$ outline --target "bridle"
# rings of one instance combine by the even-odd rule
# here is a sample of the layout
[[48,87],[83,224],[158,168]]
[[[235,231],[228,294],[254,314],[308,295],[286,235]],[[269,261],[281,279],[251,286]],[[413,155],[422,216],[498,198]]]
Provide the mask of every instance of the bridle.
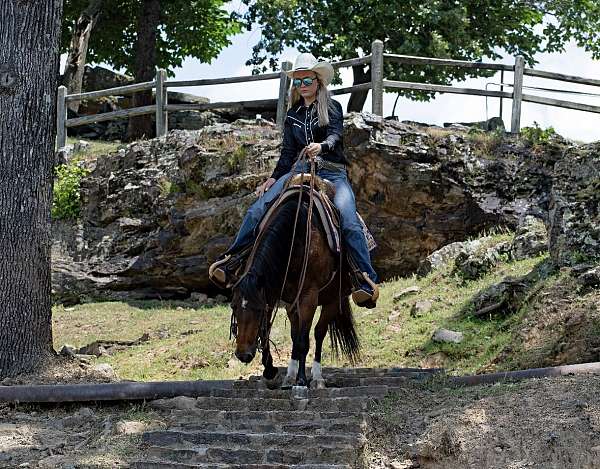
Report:
[[[272,344],[277,352],[276,346],[270,339],[270,334],[281,302],[289,271],[293,250],[298,220],[304,191],[300,189],[293,227],[292,239],[281,290],[273,308],[267,303],[261,315],[258,335],[253,345],[261,352],[269,348],[269,344]],[[316,163],[314,159],[309,159],[310,171],[310,185],[307,215],[307,229],[306,229],[302,268],[296,296],[290,306],[290,311],[297,307],[305,280],[308,265],[309,251],[312,238],[312,218],[314,207],[314,194],[316,174]],[[256,240],[248,259],[244,272],[232,287],[232,291],[248,273],[257,248],[260,243],[264,230]],[[230,325],[230,340],[237,337],[237,323],[234,312],[232,310]],[[306,159],[306,147],[304,147],[292,167],[292,172],[301,161]],[[341,303],[341,282],[342,252],[340,248],[340,267],[339,297]],[[282,190],[278,197],[272,204],[276,205],[286,192]],[[333,275],[328,285],[335,275]]]

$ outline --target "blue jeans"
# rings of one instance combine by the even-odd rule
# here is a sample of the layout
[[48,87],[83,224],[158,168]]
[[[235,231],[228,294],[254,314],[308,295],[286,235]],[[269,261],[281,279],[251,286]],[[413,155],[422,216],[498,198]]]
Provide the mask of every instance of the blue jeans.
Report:
[[[356,207],[354,194],[347,177],[347,171],[332,171],[324,169],[317,170],[317,175],[332,182],[335,186],[336,192],[333,202],[340,212],[341,219],[342,237],[350,255],[363,273],[365,271],[373,282],[378,283],[378,277],[371,264],[368,246],[359,220],[356,213]],[[255,238],[254,231],[271,204],[281,193],[286,182],[294,173],[309,172],[309,165],[305,161],[296,165],[291,172],[284,175],[277,180],[264,195],[254,202],[249,208],[243,220],[235,240],[226,252],[235,252],[251,243]]]

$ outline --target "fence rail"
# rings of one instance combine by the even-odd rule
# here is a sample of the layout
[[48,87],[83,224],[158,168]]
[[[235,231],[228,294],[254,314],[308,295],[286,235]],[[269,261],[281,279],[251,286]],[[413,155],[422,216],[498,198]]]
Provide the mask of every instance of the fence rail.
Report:
[[[156,133],[158,137],[166,135],[168,128],[168,113],[191,110],[205,110],[231,108],[248,109],[277,109],[277,125],[282,129],[285,118],[290,80],[284,72],[292,68],[292,62],[284,61],[280,72],[243,76],[177,81],[168,81],[164,70],[158,70],[154,81],[71,95],[67,95],[65,86],[59,87],[57,109],[57,145],[59,149],[66,145],[67,128],[99,122],[156,113]],[[372,78],[369,82],[330,90],[333,95],[372,90],[372,112],[383,117],[383,90],[408,90],[481,96],[500,98],[500,110],[503,98],[512,99],[511,133],[519,133],[522,101],[600,114],[600,106],[586,104],[523,93],[523,80],[526,76],[600,87],[600,80],[526,68],[523,56],[517,56],[513,65],[393,54],[383,52],[383,41],[375,40],[372,44],[371,54],[362,57],[333,62],[334,69],[370,64]],[[501,86],[500,91],[415,82],[387,80],[383,75],[385,60],[403,65],[425,65],[501,71]],[[258,81],[279,79],[278,98],[243,101],[204,103],[168,104],[167,88],[217,85]],[[133,93],[148,90],[156,90],[156,104],[75,118],[67,119],[67,102]],[[504,72],[513,72],[513,84],[504,83]],[[513,87],[511,92],[503,91],[505,86]]]

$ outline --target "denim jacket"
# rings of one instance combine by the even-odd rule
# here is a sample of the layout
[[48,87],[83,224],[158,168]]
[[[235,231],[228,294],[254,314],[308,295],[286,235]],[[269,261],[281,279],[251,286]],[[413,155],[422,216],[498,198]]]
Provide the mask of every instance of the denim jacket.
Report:
[[333,99],[329,98],[329,124],[323,127],[319,126],[319,121],[316,108],[317,103],[316,99],[307,108],[304,104],[303,98],[288,110],[284,124],[283,139],[280,157],[271,177],[277,179],[290,171],[300,152],[307,145],[314,142],[322,144],[322,150],[319,156],[326,160],[336,163],[349,164],[343,152],[343,112],[341,104]]

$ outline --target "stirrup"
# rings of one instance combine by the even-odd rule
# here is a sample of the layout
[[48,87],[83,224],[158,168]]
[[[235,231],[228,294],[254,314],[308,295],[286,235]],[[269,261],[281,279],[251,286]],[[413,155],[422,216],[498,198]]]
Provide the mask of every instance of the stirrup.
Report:
[[209,268],[209,279],[219,287],[224,289],[228,287],[226,267],[227,262],[231,260],[232,255],[227,255],[222,259],[218,260],[212,264]]
[[231,254],[226,254],[209,266],[209,277],[212,282],[219,287],[225,289],[231,287],[236,276],[239,276],[240,272],[243,268],[247,260],[249,254],[252,248],[252,244],[251,244]]
[[362,272],[363,280],[373,289],[373,294],[363,288],[359,288],[352,292],[352,298],[355,304],[360,307],[364,307],[370,309],[374,308],[376,306],[376,302],[379,296],[379,291],[378,287],[369,277],[366,272]]

